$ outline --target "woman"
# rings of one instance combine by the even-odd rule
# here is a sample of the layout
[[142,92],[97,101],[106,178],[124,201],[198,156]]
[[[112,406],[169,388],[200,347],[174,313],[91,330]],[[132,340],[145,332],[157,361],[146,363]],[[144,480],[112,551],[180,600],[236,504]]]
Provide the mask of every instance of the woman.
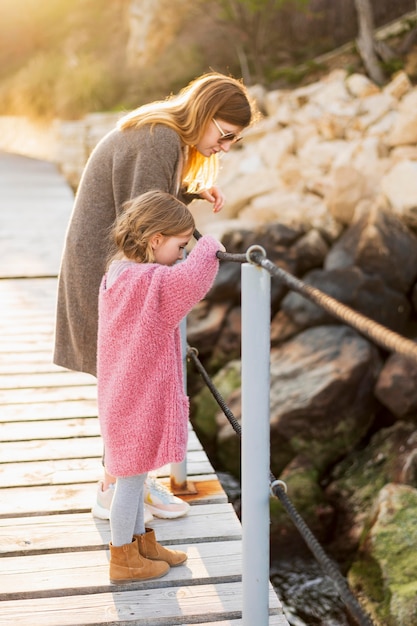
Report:
[[[91,154],[81,178],[67,234],[59,276],[54,361],[59,366],[96,375],[98,297],[100,282],[106,266],[109,231],[125,202],[151,189],[168,192],[187,204],[196,198],[206,199],[212,204],[214,213],[222,209],[225,197],[215,185],[218,168],[218,156],[220,152],[228,152],[231,146],[239,140],[241,131],[253,121],[255,110],[242,83],[231,77],[212,72],[195,79],[177,95],[139,107],[121,119],[117,127],[102,139]],[[175,507],[180,508],[180,500],[159,489],[159,493],[155,493],[155,504],[160,503],[175,516]],[[103,498],[101,508],[104,512],[112,497],[108,488],[114,481],[107,475],[103,484],[99,485],[98,497]],[[152,505],[152,494],[147,493],[147,502]],[[108,494],[105,502],[101,493]]]

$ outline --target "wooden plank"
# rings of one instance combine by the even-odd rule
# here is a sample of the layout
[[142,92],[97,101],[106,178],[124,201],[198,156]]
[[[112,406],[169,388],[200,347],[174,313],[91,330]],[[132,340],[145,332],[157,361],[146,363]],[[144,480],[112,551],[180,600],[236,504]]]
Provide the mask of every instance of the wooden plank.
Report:
[[0,423],[0,442],[40,440],[63,438],[98,436],[100,434],[98,418],[94,417],[90,418],[78,417],[77,418],[62,420],[52,420],[35,422],[33,421],[22,422]]
[[44,388],[48,387],[53,388],[57,387],[61,388],[64,386],[79,386],[88,385],[96,387],[96,380],[93,376],[83,373],[66,370],[61,368],[49,373],[11,374],[6,374],[0,375],[0,389],[4,390],[11,389],[9,390],[27,388]]
[[[153,589],[151,594],[147,589],[121,592],[116,589],[111,593],[81,595],[11,601],[3,601],[0,605],[0,624],[6,626],[40,626],[97,626],[109,624],[133,624],[147,626],[167,626],[193,622],[198,623],[209,618],[214,613],[217,619],[232,619],[241,617],[242,597],[241,582],[211,584],[182,587],[166,587],[159,589]],[[282,614],[282,608],[271,587],[268,599],[271,613]]]
[[46,341],[42,339],[36,340],[30,343],[29,342],[23,343],[14,342],[13,338],[7,341],[3,341],[0,346],[0,354],[6,355],[9,353],[18,352],[22,352],[27,353],[41,351],[46,351],[51,349],[51,345],[50,340]]
[[20,375],[26,374],[50,373],[54,372],[56,367],[51,360],[51,354],[48,354],[49,361],[42,356],[42,353],[37,352],[32,354],[32,360],[28,357],[27,353],[23,353],[20,355],[17,353],[10,353],[6,356],[10,357],[1,362],[0,359],[0,374],[2,375],[6,374],[11,375],[19,374]]
[[20,404],[0,405],[0,423],[27,421],[55,420],[82,417],[97,417],[97,402],[95,398],[88,400],[75,400],[63,402],[59,401],[53,402],[44,402]]
[[71,213],[74,194],[55,164],[28,158],[20,155],[0,154],[0,161],[2,177],[2,196],[1,200],[2,218],[2,254],[0,258],[0,277],[31,276],[51,274],[57,275],[63,246],[66,228]]
[[[40,515],[54,515],[67,512],[83,512],[90,511],[96,497],[96,482],[92,483],[63,485],[40,486],[8,488],[6,497],[0,498],[0,517],[14,517]],[[190,470],[187,474],[197,490],[197,494],[186,497],[187,501],[194,502],[203,501],[209,504],[226,502],[227,498],[220,484],[212,473],[208,475],[200,473],[193,475]],[[101,477],[102,469],[98,458],[97,462]]]
[[[97,456],[91,458],[36,461],[32,463],[8,463],[0,464],[0,487],[13,488],[52,485],[63,485],[97,481],[101,476],[99,471],[100,463]],[[212,468],[203,451],[188,451],[187,456],[187,468],[189,476],[205,474],[210,472]]]
[[[7,318],[2,314],[0,312],[0,317],[3,330],[7,331],[7,335],[15,335],[19,338],[26,337],[30,339],[34,336],[46,335],[53,341],[54,325],[54,316],[49,315],[47,320],[45,316],[38,317],[36,313],[32,315],[19,316],[18,322],[15,316]],[[0,335],[0,342],[4,339],[4,335]]]
[[80,459],[92,457],[100,457],[103,453],[103,443],[101,437],[88,437],[69,439],[61,439],[25,441],[20,442],[14,441],[2,444],[0,451],[2,463],[9,463],[50,460],[67,459]]
[[[1,462],[6,463],[67,459],[85,458],[101,456],[103,445],[100,436],[88,436],[84,435],[80,438],[54,439],[4,442],[1,447]],[[190,450],[190,462],[195,464],[204,463],[205,453],[200,449]]]
[[[16,556],[42,553],[101,549],[107,546],[110,539],[110,526],[108,521],[94,518],[89,511],[82,513],[62,513],[58,515],[41,515],[17,518],[13,517],[0,519],[0,566],[4,556]],[[188,513],[185,517],[169,520],[155,518],[149,525],[154,528],[160,542],[166,545],[177,543],[192,543],[241,539],[242,528],[231,504],[225,500],[215,504],[201,504],[191,506]],[[90,509],[95,496],[95,485],[89,488],[90,504]],[[216,481],[212,481],[219,490],[221,486]]]
[[80,459],[68,459],[62,460],[27,463],[8,463],[0,464],[0,488],[8,488],[42,486],[49,485],[65,485],[77,483],[89,483],[97,481],[101,476],[102,472],[101,465],[97,457],[92,458]]
[[75,400],[96,399],[97,395],[96,385],[87,384],[82,386],[69,387],[37,388],[9,389],[4,390],[0,388],[0,404],[13,404],[47,402],[65,402]]
[[[198,624],[195,622],[187,622],[187,624],[181,623],[181,626],[239,626],[243,626],[243,620],[239,619],[223,620],[217,620],[215,615],[212,615],[212,621],[208,622],[198,622]],[[282,613],[278,615],[269,615],[269,619],[268,626],[288,626],[288,622]],[[206,619],[208,619],[209,615]]]
[[[36,423],[30,420],[17,422],[13,421],[9,422],[0,420],[0,442],[43,440],[65,438],[64,439],[85,436],[90,437],[100,435],[99,422],[97,416],[93,414],[92,417],[77,417],[65,419],[39,419]],[[193,430],[192,431],[190,426],[188,433],[188,450],[202,450],[202,446]]]
[[[109,581],[109,550],[101,550],[29,555],[25,557],[2,557],[0,565],[0,570],[5,574],[0,591],[0,601],[33,597],[45,597],[91,593],[100,593],[112,591],[114,587]],[[202,541],[197,544],[174,544],[173,548],[187,552],[187,561],[183,566],[171,568],[167,575],[155,581],[144,581],[131,584],[118,586],[118,591],[144,588],[153,589],[176,585],[184,585],[239,581],[241,577],[241,555],[242,547],[240,539],[231,541],[219,541],[206,543]]]
[[2,444],[0,452],[2,463],[34,461],[65,459],[87,458],[96,456],[101,457],[103,446],[100,436],[92,437],[56,440],[46,440],[19,442],[7,442]]

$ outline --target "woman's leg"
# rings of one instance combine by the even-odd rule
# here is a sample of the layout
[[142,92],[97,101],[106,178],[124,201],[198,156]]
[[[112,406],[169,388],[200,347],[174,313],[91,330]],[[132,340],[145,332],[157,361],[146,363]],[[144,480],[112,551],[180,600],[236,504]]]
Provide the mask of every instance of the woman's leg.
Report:
[[132,542],[133,535],[137,533],[137,528],[141,529],[138,534],[144,533],[144,521],[143,488],[147,473],[127,477],[117,478],[116,485],[110,511],[111,541],[113,546],[121,546]]

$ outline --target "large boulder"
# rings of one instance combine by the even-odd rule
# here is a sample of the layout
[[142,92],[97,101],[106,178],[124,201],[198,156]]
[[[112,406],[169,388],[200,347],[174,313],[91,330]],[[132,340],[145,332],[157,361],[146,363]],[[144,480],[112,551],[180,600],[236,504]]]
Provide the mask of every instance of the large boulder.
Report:
[[271,350],[271,463],[274,472],[279,473],[282,469],[283,450],[291,450],[294,456],[301,454],[311,461],[318,472],[323,472],[333,463],[352,450],[366,434],[373,421],[375,404],[373,396],[373,388],[381,366],[376,348],[349,327],[329,325],[306,330],[280,346]]
[[340,555],[340,560],[349,562],[357,549],[365,528],[372,506],[380,491],[388,483],[407,484],[415,488],[417,487],[417,431],[412,423],[399,421],[392,426],[383,428],[374,434],[367,444],[353,451],[335,465],[329,476],[326,491],[327,500],[338,512],[333,541],[335,552]]
[[349,572],[349,581],[368,613],[372,616],[375,626],[414,626],[417,622],[417,560],[415,556],[417,549],[417,489],[407,486],[390,483],[384,486],[378,495],[371,514],[358,556]]
[[375,274],[382,277],[386,285],[392,289],[403,293],[407,293],[417,278],[417,236],[409,230],[399,218],[375,203],[369,211],[360,215],[350,226],[333,246],[326,258],[324,269],[329,270],[358,266],[367,274]]
[[[404,332],[410,316],[411,305],[405,295],[385,285],[382,277],[377,275],[367,275],[356,266],[351,267],[327,271],[318,269],[308,273],[303,277],[303,281],[372,319],[397,332]],[[286,295],[281,304],[280,310],[298,326],[299,330],[314,326],[332,323],[335,318],[301,294],[291,291]],[[283,315],[275,322],[276,332],[278,323],[285,324]]]

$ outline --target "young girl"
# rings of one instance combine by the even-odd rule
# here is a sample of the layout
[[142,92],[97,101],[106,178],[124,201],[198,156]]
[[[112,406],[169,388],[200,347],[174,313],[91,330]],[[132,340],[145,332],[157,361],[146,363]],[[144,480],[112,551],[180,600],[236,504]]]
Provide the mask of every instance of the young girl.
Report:
[[99,419],[106,452],[106,467],[117,480],[110,513],[111,536],[110,549],[110,581],[116,583],[155,578],[164,575],[170,567],[183,563],[187,558],[184,552],[167,549],[158,544],[153,530],[144,528],[143,487],[147,472],[172,462],[181,462],[186,454],[189,403],[184,391],[179,324],[195,304],[203,298],[212,285],[218,269],[217,250],[224,250],[223,246],[210,236],[203,236],[186,259],[182,262],[184,248],[192,236],[195,224],[192,215],[183,203],[167,192],[150,191],[126,203],[113,228],[113,239],[117,250],[101,283],[99,298],[97,373]]

